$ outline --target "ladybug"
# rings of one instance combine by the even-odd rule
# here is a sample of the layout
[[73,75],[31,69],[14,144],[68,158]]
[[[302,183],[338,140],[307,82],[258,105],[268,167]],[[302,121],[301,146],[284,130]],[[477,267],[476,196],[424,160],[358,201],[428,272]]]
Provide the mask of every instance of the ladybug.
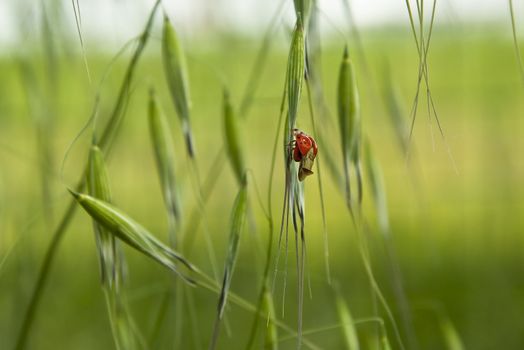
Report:
[[294,129],[293,132],[294,139],[293,144],[293,158],[295,161],[300,163],[298,174],[299,181],[303,181],[306,177],[313,174],[312,167],[316,156],[318,151],[317,145],[314,139],[309,135],[298,129]]

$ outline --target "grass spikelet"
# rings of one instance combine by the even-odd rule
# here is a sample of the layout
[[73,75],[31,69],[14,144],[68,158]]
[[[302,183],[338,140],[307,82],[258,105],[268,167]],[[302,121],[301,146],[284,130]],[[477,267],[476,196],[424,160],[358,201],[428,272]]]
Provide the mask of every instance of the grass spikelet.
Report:
[[[88,193],[93,197],[107,202],[111,202],[111,195],[107,173],[102,153],[98,146],[92,144],[89,154],[87,173],[87,185]],[[93,223],[97,246],[99,251],[100,266],[101,272],[101,279],[102,285],[106,285],[111,289],[116,276],[116,271],[115,267],[117,258],[116,253],[115,238],[101,225],[95,221]]]
[[338,89],[337,103],[338,107],[338,116],[342,149],[345,179],[346,201],[351,207],[351,196],[349,166],[351,160],[355,161],[358,154],[358,146],[360,134],[360,108],[359,97],[353,65],[349,57],[348,49],[346,45],[343,55],[339,70]]
[[242,186],[246,178],[245,175],[245,166],[243,154],[240,139],[240,135],[237,124],[238,120],[231,104],[229,92],[224,87],[223,98],[223,113],[225,137],[224,141],[228,157],[232,166],[236,178],[239,184]]
[[288,121],[289,129],[287,134],[292,131],[295,125],[305,72],[305,47],[304,32],[302,22],[299,16],[297,20],[294,32],[288,59],[287,72],[288,107]]
[[174,145],[167,120],[159,105],[153,89],[151,88],[148,114],[148,118],[152,144],[159,176],[165,205],[168,212],[169,234],[172,246],[176,247],[176,225],[180,218],[179,205],[177,201],[177,195],[175,178],[174,159]]
[[195,281],[184,273],[180,271],[178,261],[190,271],[194,272],[198,271],[192,264],[179,254],[171,249],[155,238],[152,234],[121,211],[115,207],[108,203],[94,198],[88,195],[70,191],[73,196],[76,200],[92,218],[114,235],[129,245],[176,273],[184,280],[191,285],[195,285]]
[[217,309],[217,314],[215,320],[212,338],[210,344],[209,349],[215,349],[218,338],[220,322],[223,316],[228,297],[231,282],[237,257],[240,238],[240,235],[243,229],[246,215],[247,201],[247,190],[245,185],[243,185],[240,190],[235,200],[233,207],[230,223],[229,245],[225,263],[224,272]]
[[354,320],[347,305],[338,288],[336,286],[335,291],[335,300],[338,317],[340,322],[342,326],[342,332],[344,337],[344,341],[348,350],[356,350],[360,349],[358,334],[356,330]]
[[174,28],[165,14],[164,19],[162,42],[162,53],[166,78],[174,105],[177,113],[181,121],[184,135],[185,135],[187,151],[190,157],[194,158],[194,149],[190,121],[190,114],[191,104],[189,90],[189,86],[186,62],[185,55],[182,47]]

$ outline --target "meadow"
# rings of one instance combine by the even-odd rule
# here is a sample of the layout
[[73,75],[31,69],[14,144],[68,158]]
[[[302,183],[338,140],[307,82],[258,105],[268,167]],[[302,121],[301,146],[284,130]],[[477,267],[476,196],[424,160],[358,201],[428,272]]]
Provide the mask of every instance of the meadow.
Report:
[[[360,31],[361,48],[349,37],[349,54],[354,65],[360,99],[362,130],[382,171],[387,202],[390,238],[384,239],[366,167],[361,212],[371,267],[407,349],[520,349],[524,347],[524,237],[523,138],[524,92],[509,23],[435,24],[427,60],[430,88],[446,140],[441,137],[434,116],[429,113],[423,84],[408,159],[403,144],[402,132],[409,131],[411,109],[417,85],[419,57],[408,25]],[[182,123],[173,105],[162,61],[162,17],[157,15],[149,41],[135,69],[126,97],[125,116],[106,160],[113,203],[167,245],[170,229],[148,125],[150,90],[154,88],[174,143],[174,164],[179,210],[180,252],[206,275],[222,277],[229,252],[232,208],[240,186],[235,166],[224,152],[223,90],[226,85],[237,120],[237,134],[247,175],[245,224],[240,234],[237,262],[231,280],[231,297],[225,308],[217,349],[246,349],[255,313],[233,301],[237,297],[255,306],[264,281],[263,274],[268,243],[274,247],[270,267],[275,317],[289,328],[278,327],[278,343],[269,348],[291,349],[297,347],[298,307],[295,238],[290,227],[287,267],[282,253],[274,280],[275,258],[286,184],[283,147],[278,149],[270,199],[276,232],[269,243],[267,216],[270,172],[293,25],[277,29],[261,65],[255,65],[263,39],[222,33],[190,42],[181,37],[186,55],[192,104],[191,119],[196,165],[187,153]],[[114,107],[134,47],[112,61],[119,48],[88,50],[89,80],[78,42],[73,40],[51,59],[37,45],[30,53],[5,53],[0,59],[0,349],[15,348],[47,248],[72,197],[67,188],[74,188],[86,165],[94,132],[99,136]],[[340,174],[344,166],[337,121],[337,80],[346,40],[335,34],[322,40],[321,71],[326,109],[315,103],[316,128],[326,136],[317,156],[321,171],[304,180],[306,259],[302,320],[302,348],[339,349],[354,347],[345,332],[355,331],[360,349],[381,349],[382,323],[391,349],[401,349],[392,322],[371,286],[361,254],[361,238],[357,233],[337,177],[328,165],[328,152]],[[91,217],[80,206],[59,244],[27,337],[26,349],[109,349],[115,347],[100,277],[98,253]],[[208,349],[217,313],[218,290],[185,286],[167,269],[130,246],[121,245],[127,262],[125,290],[126,303],[134,321],[130,331],[140,340],[137,348],[164,349]],[[306,86],[298,106],[297,127],[313,135]],[[402,320],[407,314],[398,301],[395,286],[401,281],[412,325],[411,343]],[[182,304],[165,306],[175,287],[192,296]],[[263,348],[267,318],[262,315],[254,348]],[[347,305],[354,327],[341,322],[341,299]],[[327,275],[323,211],[325,215],[331,284]],[[261,74],[256,90],[247,81],[254,70]],[[393,92],[400,119],[394,118],[389,92]],[[241,109],[246,92],[253,92],[251,106]],[[88,123],[99,95],[96,124]],[[390,251],[400,270],[392,271]],[[322,191],[318,187],[317,176],[321,175]]]

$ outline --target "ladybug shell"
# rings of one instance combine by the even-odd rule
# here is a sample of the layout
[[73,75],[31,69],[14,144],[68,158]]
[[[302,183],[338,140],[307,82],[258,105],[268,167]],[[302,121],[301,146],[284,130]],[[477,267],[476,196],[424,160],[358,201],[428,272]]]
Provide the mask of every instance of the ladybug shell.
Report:
[[300,132],[295,135],[295,146],[293,150],[293,157],[296,162],[300,162],[309,152],[309,151],[313,149],[312,158],[313,160],[316,155],[318,150],[316,143],[313,138],[302,132]]
[[302,156],[305,156],[313,146],[313,142],[314,142],[310,137],[302,133],[301,134],[297,134],[296,139],[296,144],[297,142],[296,148],[298,148]]

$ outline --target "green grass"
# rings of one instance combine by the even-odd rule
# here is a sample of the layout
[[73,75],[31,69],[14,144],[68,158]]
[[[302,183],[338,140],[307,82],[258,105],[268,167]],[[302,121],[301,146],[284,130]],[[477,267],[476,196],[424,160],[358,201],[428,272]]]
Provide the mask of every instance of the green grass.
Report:
[[[420,348],[441,349],[451,342],[463,344],[466,349],[501,348],[522,349],[523,297],[522,225],[524,166],[520,159],[524,150],[522,113],[524,108],[520,78],[510,31],[475,29],[473,25],[458,32],[434,28],[428,61],[432,93],[460,174],[455,174],[444,144],[437,139],[434,152],[425,108],[420,109],[414,132],[413,168],[407,169],[381,89],[387,78],[381,74],[386,61],[403,110],[409,111],[416,88],[418,56],[408,28],[360,32],[371,74],[367,79],[358,55],[353,59],[359,84],[363,129],[382,168],[388,203],[391,239],[397,254]],[[41,262],[52,233],[48,228],[39,173],[43,163],[15,61],[4,57],[0,61],[3,85],[0,103],[0,335],[7,349],[13,348]],[[174,136],[178,190],[186,213],[199,206],[190,159],[184,156],[186,147],[180,123],[173,106],[163,72],[160,35],[150,42],[134,73],[135,80],[125,122],[107,160],[115,205],[167,242],[168,224],[148,133],[147,112],[149,82],[154,82]],[[99,276],[97,251],[89,218],[82,214],[75,218],[58,251],[28,339],[28,348],[47,349],[59,347],[76,349],[111,348],[113,343]],[[205,179],[223,142],[222,84],[208,68],[219,69],[227,79],[231,100],[239,104],[257,52],[258,42],[224,36],[211,51],[202,43],[185,43],[192,96],[191,124],[201,179]],[[367,276],[361,263],[356,239],[340,188],[331,181],[323,152],[329,151],[335,160],[341,159],[338,134],[328,135],[327,146],[318,151],[323,167],[323,192],[330,247],[331,277],[338,282],[354,321],[374,316]],[[307,239],[307,272],[311,278],[313,298],[304,293],[302,338],[326,349],[345,346],[331,289],[326,282],[322,212],[316,174],[305,180]],[[242,133],[244,162],[263,194],[267,194],[267,181],[286,70],[287,43],[270,51],[250,112],[238,132]],[[94,102],[81,55],[70,59],[59,56],[60,81],[56,93],[57,112],[50,149],[55,160],[61,160],[67,147],[88,118]],[[138,328],[149,335],[164,294],[172,287],[172,274],[135,251],[124,246],[130,274],[127,299]],[[230,291],[255,305],[259,297],[263,267],[255,262],[259,250],[254,234],[267,246],[267,217],[257,203],[251,186],[248,197],[257,228],[244,231]],[[239,184],[232,168],[225,166],[205,209],[207,224],[219,263],[226,260],[230,210]],[[375,218],[370,190],[364,194],[363,209],[369,221],[371,260],[376,278],[399,321],[386,255]],[[193,292],[198,330],[188,322],[184,325],[182,343],[188,348],[196,347],[195,330],[203,345],[208,343],[216,313],[218,293],[196,288]],[[243,349],[248,340],[254,315],[230,301],[225,311],[232,336],[228,337],[224,326],[216,348]],[[322,59],[326,101],[335,122],[338,67],[343,44],[336,40],[325,42]],[[99,128],[108,121],[130,54],[118,60],[100,92],[101,99]],[[92,138],[85,134],[73,148],[65,167],[64,179],[70,184],[80,177]],[[69,199],[55,165],[49,171],[51,185],[50,202],[56,223]],[[188,259],[208,275],[213,275],[203,232],[183,232],[196,238]],[[278,152],[271,205],[277,229],[282,207],[284,165]],[[91,51],[88,59],[92,81],[98,81],[112,57]],[[297,329],[298,302],[294,292],[286,293],[286,313],[283,321],[293,330]],[[377,332],[378,322],[357,323],[361,348],[368,348]],[[297,124],[301,129],[312,131],[305,94],[298,109]],[[280,349],[296,348],[296,337],[279,328]],[[281,318],[281,284],[276,284],[274,299],[277,318]],[[297,276],[293,264],[288,264],[288,288],[294,288]],[[45,71],[44,57],[35,56],[30,59],[37,72]],[[390,325],[383,315],[392,347],[398,348]],[[259,333],[255,348],[260,348],[265,338]]]

